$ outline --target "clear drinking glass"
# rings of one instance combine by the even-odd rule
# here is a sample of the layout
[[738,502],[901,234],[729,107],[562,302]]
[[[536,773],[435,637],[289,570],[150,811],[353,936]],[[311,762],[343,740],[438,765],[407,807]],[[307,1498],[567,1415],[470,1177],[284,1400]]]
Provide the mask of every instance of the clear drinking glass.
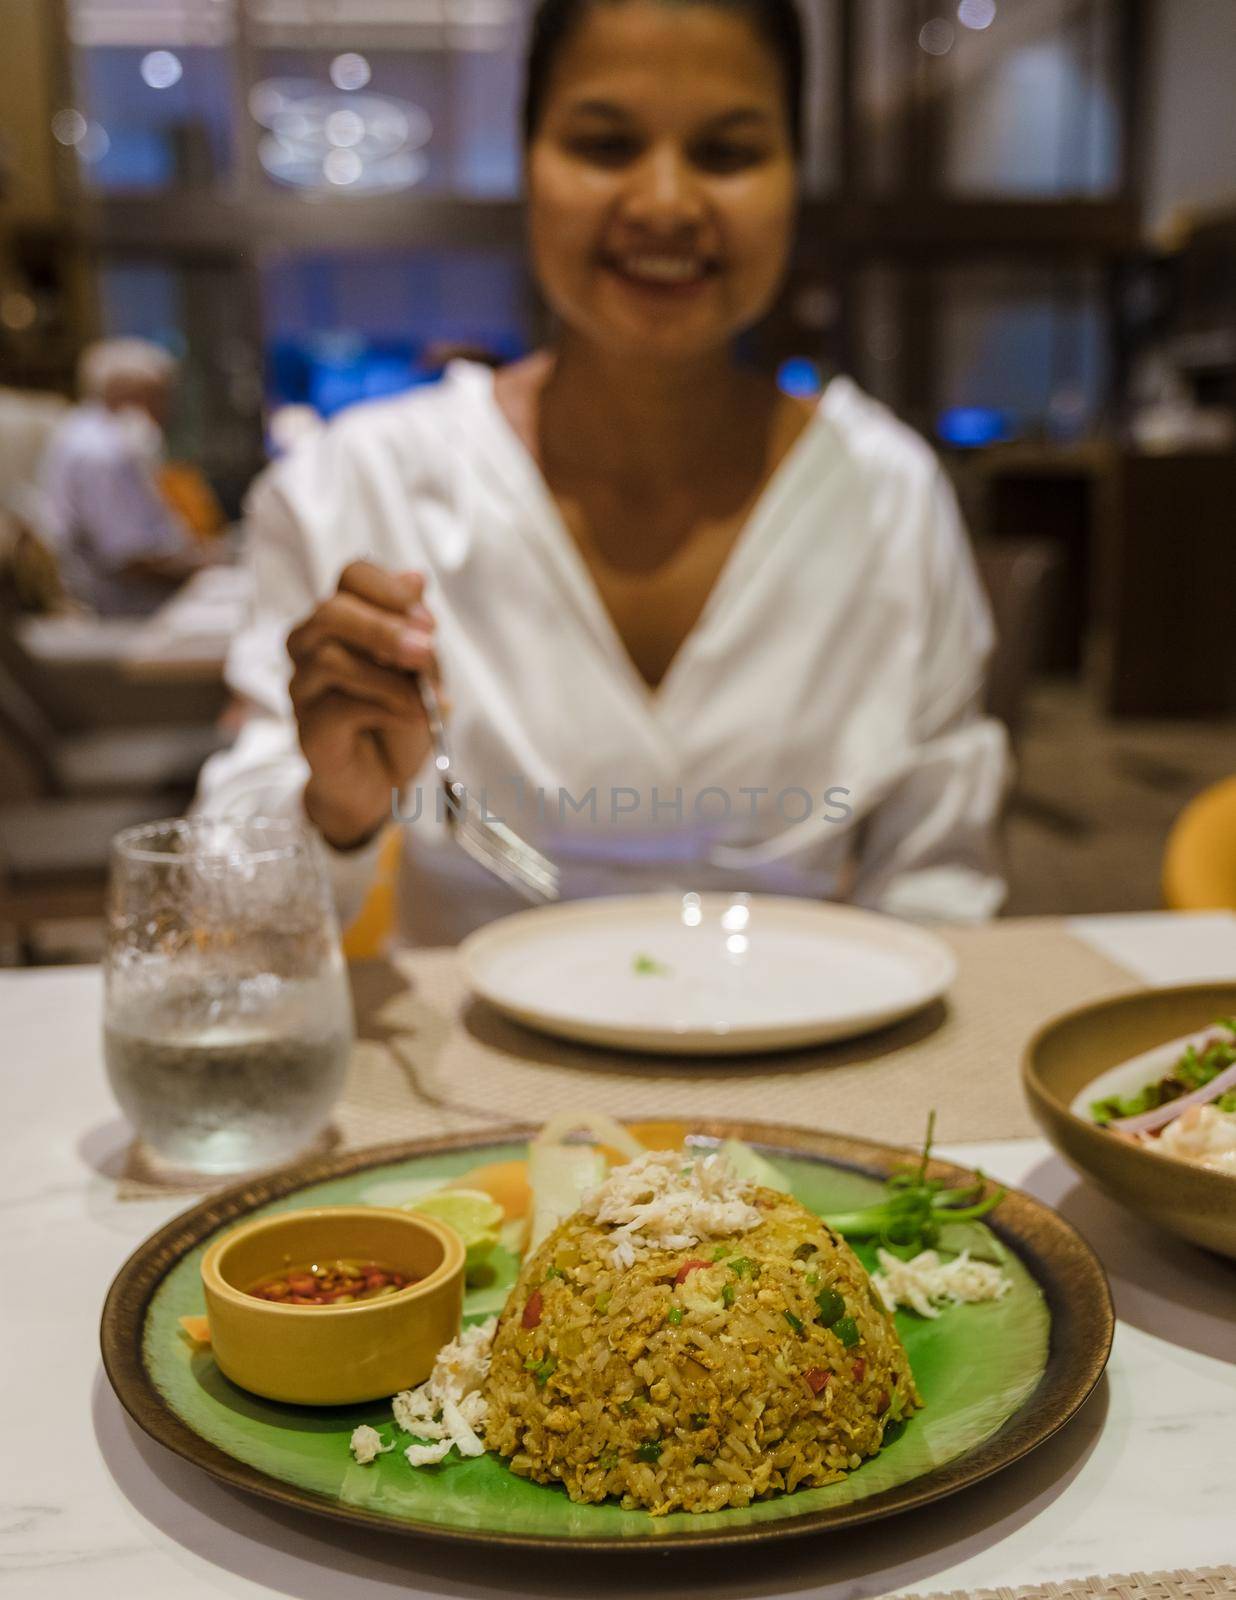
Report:
[[303,828],[288,820],[223,818],[159,822],[125,830],[113,840],[105,972],[105,1054],[108,1077],[120,1107],[153,1153],[179,1168],[208,1173],[240,1172],[289,1158],[322,1131],[342,1087],[354,1031],[350,995],[332,903],[316,846]]

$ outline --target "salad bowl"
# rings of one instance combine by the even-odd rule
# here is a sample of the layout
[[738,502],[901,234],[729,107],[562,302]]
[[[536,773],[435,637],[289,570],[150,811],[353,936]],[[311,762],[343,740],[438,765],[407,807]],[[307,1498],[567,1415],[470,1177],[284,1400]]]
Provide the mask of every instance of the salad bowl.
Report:
[[[1158,1048],[1211,1027],[1220,1019],[1236,1016],[1236,983],[1211,983],[1132,992],[1071,1011],[1047,1023],[1027,1044],[1022,1063],[1023,1084],[1034,1115],[1050,1141],[1075,1168],[1131,1210],[1181,1238],[1236,1260],[1236,1173],[1212,1169],[1115,1132],[1086,1113],[1092,1085],[1096,1099],[1104,1094],[1117,1068],[1146,1056],[1146,1081],[1165,1070]],[[1124,1084],[1125,1092],[1144,1085]]]

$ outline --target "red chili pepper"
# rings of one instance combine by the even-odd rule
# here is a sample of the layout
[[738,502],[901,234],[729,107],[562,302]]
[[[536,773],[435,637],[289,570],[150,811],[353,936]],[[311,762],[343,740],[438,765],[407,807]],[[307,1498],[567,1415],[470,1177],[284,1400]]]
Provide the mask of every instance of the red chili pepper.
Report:
[[864,1358],[859,1357],[854,1360],[851,1368],[853,1380],[857,1383],[862,1381],[866,1370],[866,1362]]
[[535,1289],[527,1300],[522,1314],[521,1323],[522,1328],[526,1330],[534,1329],[540,1325],[543,1306],[543,1299],[540,1289]]
[[808,1370],[804,1375],[804,1379],[813,1394],[819,1394],[826,1386],[832,1375],[829,1370],[816,1367]]
[[691,1259],[683,1264],[676,1275],[674,1281],[677,1286],[684,1283],[691,1272],[696,1269],[706,1269],[711,1263],[696,1259]]

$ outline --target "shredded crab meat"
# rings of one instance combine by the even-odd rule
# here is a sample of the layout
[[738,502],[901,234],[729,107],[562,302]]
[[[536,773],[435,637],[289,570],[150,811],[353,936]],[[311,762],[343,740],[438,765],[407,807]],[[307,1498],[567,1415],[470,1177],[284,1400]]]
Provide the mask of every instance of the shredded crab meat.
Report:
[[948,1263],[942,1263],[936,1250],[924,1250],[909,1261],[904,1261],[881,1248],[878,1253],[879,1269],[870,1280],[888,1310],[893,1311],[903,1304],[925,1318],[939,1317],[938,1302],[972,1303],[999,1299],[1012,1288],[1011,1282],[997,1266],[971,1259],[967,1250]]
[[368,1465],[380,1455],[395,1450],[394,1442],[384,1444],[378,1431],[369,1425],[360,1425],[353,1431],[350,1441],[350,1448],[355,1459],[360,1465]]
[[481,1389],[489,1370],[497,1316],[463,1330],[459,1337],[439,1351],[431,1376],[416,1389],[395,1394],[391,1404],[397,1426],[418,1439],[403,1451],[410,1464],[415,1467],[440,1463],[454,1446],[464,1457],[484,1454],[483,1434],[488,1404]]
[[614,1170],[603,1184],[583,1197],[581,1211],[613,1230],[612,1261],[617,1268],[631,1267],[640,1255],[654,1249],[685,1250],[704,1241],[750,1231],[762,1223],[762,1214],[751,1202],[754,1184],[738,1177],[723,1156],[713,1154],[697,1160],[671,1151],[648,1153]]

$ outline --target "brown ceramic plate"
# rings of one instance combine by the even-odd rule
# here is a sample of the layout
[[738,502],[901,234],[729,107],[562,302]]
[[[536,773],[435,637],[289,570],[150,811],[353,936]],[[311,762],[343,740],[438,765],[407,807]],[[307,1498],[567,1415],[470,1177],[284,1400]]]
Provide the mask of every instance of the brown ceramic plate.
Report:
[[1104,1072],[1149,1050],[1236,1013],[1236,983],[1211,983],[1133,992],[1076,1009],[1047,1024],[1030,1041],[1023,1056],[1023,1081],[1034,1115],[1053,1144],[1078,1169],[1124,1205],[1187,1240],[1236,1259],[1236,1177],[1208,1169],[1121,1140],[1069,1109],[1077,1095]]
[[[612,1551],[744,1544],[855,1525],[940,1499],[1011,1465],[1056,1432],[1082,1406],[1104,1369],[1113,1334],[1113,1315],[1105,1274],[1087,1245],[1060,1217],[1027,1195],[1009,1194],[990,1217],[1012,1287],[1000,1301],[953,1308],[932,1322],[899,1312],[897,1325],[926,1404],[897,1439],[841,1482],[706,1515],[651,1516],[613,1504],[575,1506],[561,1491],[519,1479],[494,1455],[413,1472],[397,1450],[365,1468],[352,1463],[347,1440],[358,1422],[392,1431],[389,1403],[314,1411],[257,1399],[229,1385],[207,1351],[193,1349],[178,1331],[177,1318],[201,1310],[200,1260],[208,1241],[222,1229],[263,1210],[365,1201],[372,1192],[389,1198],[392,1182],[454,1177],[477,1162],[522,1156],[532,1129],[514,1128],[487,1135],[388,1146],[286,1168],[214,1196],[173,1221],[137,1251],[114,1282],[103,1313],[102,1344],[106,1372],[122,1403],[141,1427],[164,1445],[223,1481],[285,1504],[370,1527],[477,1543]],[[823,1214],[878,1198],[884,1176],[906,1162],[908,1152],[867,1142],[770,1125],[711,1120],[692,1125],[693,1140],[746,1139],[772,1159],[803,1203]],[[509,1255],[490,1294],[501,1302],[518,1266]],[[956,1185],[973,1176],[936,1162],[934,1173]],[[479,1314],[494,1308],[471,1293],[464,1311]]]

